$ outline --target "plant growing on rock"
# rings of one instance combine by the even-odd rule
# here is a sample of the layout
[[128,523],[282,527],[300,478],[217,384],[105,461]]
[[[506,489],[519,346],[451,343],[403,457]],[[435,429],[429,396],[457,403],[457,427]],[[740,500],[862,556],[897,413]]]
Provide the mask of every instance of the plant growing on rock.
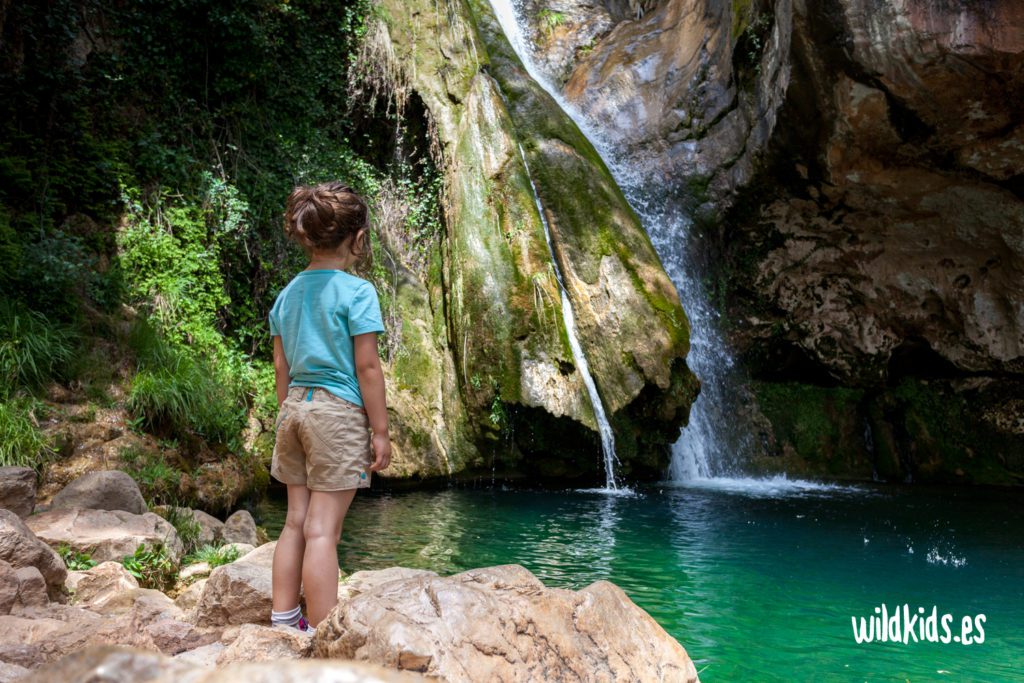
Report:
[[175,504],[165,506],[159,510],[159,514],[174,527],[179,539],[182,543],[186,555],[193,552],[198,548],[202,527],[196,519],[189,508]]
[[43,405],[34,398],[13,398],[0,401],[0,466],[11,466],[38,467],[55,453],[51,442],[39,428],[36,412]]
[[237,547],[231,546],[226,546],[204,545],[187,556],[183,561],[184,564],[190,564],[204,562],[213,568],[234,562],[240,557],[240,553]]
[[88,554],[75,551],[67,544],[61,544],[56,550],[65,564],[68,570],[75,571],[86,571],[97,565],[97,562]]
[[162,543],[152,544],[143,544],[138,546],[134,553],[123,558],[121,563],[128,572],[138,580],[140,587],[147,588],[153,588],[164,591],[170,589],[175,583],[177,576],[177,565]]
[[564,23],[566,18],[564,13],[549,8],[545,8],[538,12],[538,19],[544,31],[550,35],[560,26]]

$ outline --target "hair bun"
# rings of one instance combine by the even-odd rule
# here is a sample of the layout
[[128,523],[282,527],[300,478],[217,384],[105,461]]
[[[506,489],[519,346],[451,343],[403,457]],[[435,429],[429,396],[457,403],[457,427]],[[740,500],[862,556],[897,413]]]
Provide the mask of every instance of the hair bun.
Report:
[[298,186],[294,188],[287,201],[284,217],[284,230],[287,235],[305,247],[317,250],[332,250],[360,230],[368,227],[369,212],[365,201],[348,186],[339,181],[331,181],[312,186]]

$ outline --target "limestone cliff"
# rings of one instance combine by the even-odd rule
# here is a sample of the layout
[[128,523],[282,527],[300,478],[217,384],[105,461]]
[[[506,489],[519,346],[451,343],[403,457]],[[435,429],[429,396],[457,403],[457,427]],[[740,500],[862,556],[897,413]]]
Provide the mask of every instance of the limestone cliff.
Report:
[[413,100],[428,123],[444,177],[445,231],[427,267],[418,274],[401,265],[393,266],[401,317],[402,350],[388,369],[397,445],[396,474],[403,477],[479,472],[492,467],[505,474],[530,473],[542,476],[591,477],[601,473],[595,417],[569,346],[561,309],[561,296],[533,189],[535,183],[576,316],[581,344],[620,441],[619,456],[626,474],[655,477],[668,461],[665,446],[677,436],[698,386],[684,362],[688,349],[688,322],[643,228],[588,142],[543,91],[526,78],[496,26],[486,3],[381,1],[360,66],[394,93],[399,107]]
[[664,178],[664,195],[685,205],[696,222],[691,235],[709,268],[704,274],[727,333],[755,382],[763,456],[757,466],[847,476],[1019,483],[1024,472],[1024,407],[1017,398],[1024,383],[1024,141],[1024,8],[1016,2],[951,3],[934,0],[701,0],[662,0],[637,14],[624,14],[616,2],[590,3],[567,0],[550,5],[560,15],[555,22],[534,2],[535,34],[548,68],[570,98],[646,173]]

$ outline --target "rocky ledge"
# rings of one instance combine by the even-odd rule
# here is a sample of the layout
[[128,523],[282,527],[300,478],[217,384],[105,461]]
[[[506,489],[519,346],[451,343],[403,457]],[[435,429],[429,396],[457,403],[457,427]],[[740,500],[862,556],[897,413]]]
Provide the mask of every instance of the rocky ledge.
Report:
[[[698,681],[696,670],[685,649],[614,584],[600,580],[577,591],[546,587],[523,566],[512,564],[473,569],[445,577],[426,570],[399,567],[357,572],[339,579],[339,603],[311,636],[292,629],[270,628],[272,542],[260,544],[250,515],[240,511],[224,523],[196,510],[190,512],[205,536],[232,552],[220,562],[190,562],[176,528],[155,513],[70,507],[29,515],[24,521],[12,510],[0,509],[0,681],[126,682],[155,681],[289,681],[294,680],[395,681],[434,678],[450,681],[503,680],[637,680]],[[132,562],[132,547],[170,549],[165,566],[146,569]],[[12,486],[29,480],[22,472],[9,472]],[[86,558],[85,550],[110,559],[98,564]],[[94,500],[109,504],[111,497],[95,496]],[[123,488],[122,477],[106,477]],[[242,536],[253,543],[230,542]]]

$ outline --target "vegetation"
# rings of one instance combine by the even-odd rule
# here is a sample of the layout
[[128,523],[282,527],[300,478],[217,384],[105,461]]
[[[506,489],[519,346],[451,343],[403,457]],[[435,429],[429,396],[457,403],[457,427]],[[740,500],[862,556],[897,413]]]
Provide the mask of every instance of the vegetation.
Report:
[[37,415],[41,405],[36,399],[20,397],[0,400],[0,466],[38,467],[50,457],[54,451],[49,439],[40,431]]
[[238,548],[231,546],[204,545],[190,554],[183,560],[183,564],[190,564],[202,562],[207,563],[212,568],[231,563],[238,559],[240,555]]
[[175,529],[177,535],[183,546],[186,555],[198,549],[202,528],[190,509],[177,505],[168,505],[162,509],[160,513]]
[[564,13],[548,8],[543,8],[538,14],[539,23],[547,34],[551,34],[560,26],[564,23],[566,18]]
[[71,549],[69,545],[65,544],[61,544],[57,549],[58,554],[64,562],[68,570],[73,571],[86,571],[97,565],[97,562],[91,558],[88,554],[78,552]]
[[138,580],[140,587],[168,591],[174,584],[177,577],[177,564],[162,543],[139,545],[133,554],[124,557],[121,563],[128,572]]

